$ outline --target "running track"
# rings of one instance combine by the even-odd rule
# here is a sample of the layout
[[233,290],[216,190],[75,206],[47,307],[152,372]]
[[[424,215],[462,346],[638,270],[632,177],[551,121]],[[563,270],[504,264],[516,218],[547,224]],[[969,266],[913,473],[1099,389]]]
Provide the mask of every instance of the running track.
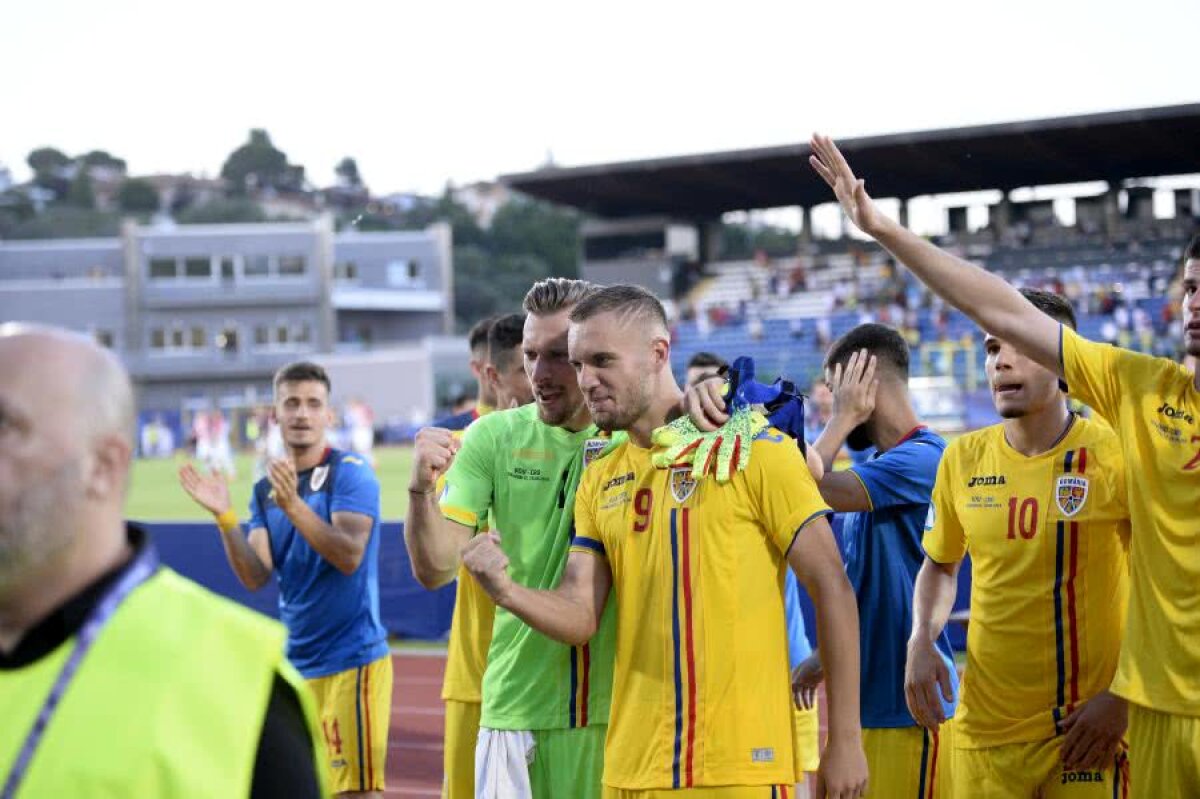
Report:
[[[441,792],[444,718],[440,693],[445,662],[444,653],[436,652],[393,654],[394,680],[387,771],[387,797],[440,797]],[[822,690],[821,709],[824,720],[824,702]]]

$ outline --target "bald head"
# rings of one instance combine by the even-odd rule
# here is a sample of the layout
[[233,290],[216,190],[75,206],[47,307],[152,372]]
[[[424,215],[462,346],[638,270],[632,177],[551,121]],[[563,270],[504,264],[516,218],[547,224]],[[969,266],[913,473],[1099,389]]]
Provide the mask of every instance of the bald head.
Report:
[[136,423],[133,389],[126,369],[111,352],[99,346],[89,337],[59,328],[9,323],[0,326],[0,375],[4,375],[5,381],[18,380],[27,391],[26,397],[39,412],[51,416],[59,424],[70,428],[83,439],[93,441],[99,437],[116,436],[132,448]]
[[133,450],[133,395],[128,376],[116,358],[85,337],[61,329],[10,324],[0,325],[0,612],[35,617],[57,598],[68,596],[115,564],[126,549],[123,508]]

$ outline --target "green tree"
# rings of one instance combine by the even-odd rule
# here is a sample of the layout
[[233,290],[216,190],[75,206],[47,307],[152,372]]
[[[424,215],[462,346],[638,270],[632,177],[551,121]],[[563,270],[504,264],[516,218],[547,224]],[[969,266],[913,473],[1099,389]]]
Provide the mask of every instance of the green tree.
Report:
[[43,147],[31,151],[27,157],[27,163],[36,175],[46,174],[59,171],[71,164],[71,159],[58,149],[51,147]]
[[495,253],[508,255],[525,254],[533,255],[546,265],[549,271],[546,276],[576,277],[578,273],[579,221],[577,213],[548,204],[526,199],[517,199],[507,203],[497,211],[492,221],[490,234]]
[[95,237],[112,237],[118,235],[120,226],[120,219],[118,214],[65,206],[52,206],[37,216],[12,225],[3,234],[5,238],[18,239],[41,239]]
[[74,207],[86,209],[95,209],[95,198],[91,178],[87,169],[82,167],[77,169],[76,173],[70,184],[66,198],[66,203]]
[[83,155],[76,159],[77,163],[86,168],[95,167],[107,167],[123,173],[127,170],[127,165],[124,160],[113,156],[105,150],[93,150]]
[[233,198],[231,199],[214,201],[201,206],[192,207],[182,211],[175,220],[181,224],[256,223],[266,221],[266,215],[256,203],[246,198]]
[[131,179],[123,182],[118,190],[117,199],[119,207],[125,212],[134,213],[152,213],[158,210],[160,202],[159,196],[155,187],[147,181],[138,179]]
[[61,199],[65,197],[70,187],[70,181],[67,175],[67,169],[71,164],[71,159],[58,149],[50,147],[43,147],[31,151],[27,157],[27,162],[34,174],[33,182],[40,187],[54,192],[56,199]]
[[344,185],[351,187],[361,187],[363,183],[357,164],[354,158],[347,156],[340,161],[335,168],[336,175],[340,178]]
[[304,186],[304,167],[290,164],[285,153],[274,146],[267,132],[261,129],[250,130],[249,140],[231,153],[222,166],[221,175],[228,183],[231,193],[235,195],[244,195],[248,189],[269,187],[278,189],[295,190]]

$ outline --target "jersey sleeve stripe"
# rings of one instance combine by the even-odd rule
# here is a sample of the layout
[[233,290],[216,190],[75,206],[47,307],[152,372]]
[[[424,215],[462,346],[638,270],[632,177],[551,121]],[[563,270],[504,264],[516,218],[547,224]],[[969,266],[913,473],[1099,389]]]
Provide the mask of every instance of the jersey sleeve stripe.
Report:
[[468,510],[448,505],[442,505],[441,510],[444,517],[454,522],[475,528],[478,520],[478,515]]
[[873,501],[869,490],[865,482],[859,474],[853,469],[848,469],[849,473],[854,476],[862,487],[868,503],[868,512],[873,512],[874,510]]
[[601,555],[606,555],[606,550],[603,544],[598,540],[583,536],[576,535],[571,543],[571,549],[583,549],[590,550]]

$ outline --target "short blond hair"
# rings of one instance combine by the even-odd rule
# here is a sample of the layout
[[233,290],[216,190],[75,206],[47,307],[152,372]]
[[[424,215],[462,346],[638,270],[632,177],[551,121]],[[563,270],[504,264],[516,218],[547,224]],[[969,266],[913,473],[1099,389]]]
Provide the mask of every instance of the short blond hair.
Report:
[[599,290],[598,286],[587,281],[567,278],[553,277],[536,282],[526,294],[522,306],[526,313],[538,316],[551,316],[574,306]]

